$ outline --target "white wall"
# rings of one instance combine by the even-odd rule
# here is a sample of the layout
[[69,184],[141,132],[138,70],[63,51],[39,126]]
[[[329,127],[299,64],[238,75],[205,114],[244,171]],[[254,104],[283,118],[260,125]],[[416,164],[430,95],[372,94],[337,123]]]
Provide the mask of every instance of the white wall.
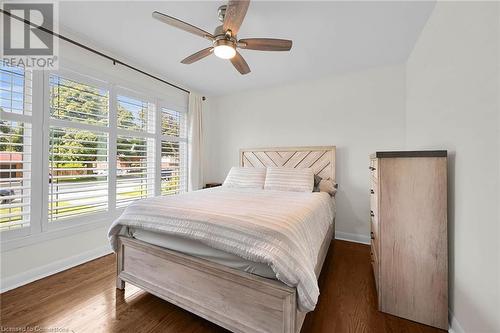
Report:
[[2,291],[11,289],[38,279],[102,256],[111,253],[111,249],[107,240],[107,236],[108,223],[103,221],[102,227],[94,227],[84,231],[79,230],[76,232],[46,239],[42,239],[29,245],[1,252],[1,285]]
[[[499,132],[500,95],[499,46],[500,39],[499,4],[494,2],[485,3],[446,2],[437,4],[407,63],[407,148],[443,148],[449,150],[449,222],[450,256],[450,308],[464,332],[500,332],[500,283],[499,210],[500,203],[499,190],[499,153],[500,149]],[[453,327],[458,333],[461,328]]]
[[368,166],[369,154],[379,149],[400,149],[404,146],[405,130],[405,66],[396,66],[368,70],[338,77],[334,77],[225,96],[210,99],[211,108],[205,118],[208,140],[206,149],[208,162],[205,177],[205,181],[222,181],[231,166],[238,165],[238,152],[240,148],[251,147],[282,146],[337,145],[337,181],[340,185],[337,197],[337,212],[336,227],[338,235],[365,241],[369,240],[369,223]]

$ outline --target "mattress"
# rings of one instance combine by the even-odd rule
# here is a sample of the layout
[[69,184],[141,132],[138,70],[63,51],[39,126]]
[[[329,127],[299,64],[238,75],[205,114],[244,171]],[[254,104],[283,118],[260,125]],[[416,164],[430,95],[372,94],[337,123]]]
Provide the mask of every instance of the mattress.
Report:
[[147,243],[165,248],[210,261],[216,263],[224,265],[224,266],[268,278],[276,279],[276,275],[269,265],[262,263],[251,261],[227,252],[213,248],[198,241],[164,233],[160,233],[136,228],[129,228],[128,234],[129,236]]
[[[142,241],[154,245],[203,259],[226,266],[227,267],[264,277],[276,280],[276,274],[269,265],[245,259],[239,256],[211,247],[196,240],[189,239],[175,235],[162,233],[131,227],[127,231],[122,234]],[[332,203],[333,207],[335,203],[333,199]]]

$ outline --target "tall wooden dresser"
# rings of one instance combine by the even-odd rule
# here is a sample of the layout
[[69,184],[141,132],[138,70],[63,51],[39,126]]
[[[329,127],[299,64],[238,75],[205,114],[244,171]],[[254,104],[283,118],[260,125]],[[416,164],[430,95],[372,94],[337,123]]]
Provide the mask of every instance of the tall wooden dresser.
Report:
[[448,266],[447,243],[447,151],[398,151],[396,152],[378,152],[370,156],[371,185],[370,189],[371,205],[370,219],[371,229],[371,257],[377,290],[379,310],[384,312],[443,329],[448,329]]

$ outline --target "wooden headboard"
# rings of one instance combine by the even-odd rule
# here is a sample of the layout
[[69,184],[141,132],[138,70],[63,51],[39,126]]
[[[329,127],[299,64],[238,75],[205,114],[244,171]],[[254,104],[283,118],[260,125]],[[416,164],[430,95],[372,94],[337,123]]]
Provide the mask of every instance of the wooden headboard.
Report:
[[266,148],[244,149],[240,149],[240,166],[245,167],[276,167],[299,168],[312,168],[314,173],[325,179],[330,179],[335,181],[335,160],[336,146],[314,146],[312,147],[280,147]]

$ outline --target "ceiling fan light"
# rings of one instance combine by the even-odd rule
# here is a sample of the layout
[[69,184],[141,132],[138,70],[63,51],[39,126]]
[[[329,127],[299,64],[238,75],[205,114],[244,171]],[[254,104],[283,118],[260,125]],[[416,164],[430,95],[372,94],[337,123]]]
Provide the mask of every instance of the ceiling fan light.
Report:
[[224,59],[229,59],[233,58],[236,54],[236,51],[234,47],[227,45],[219,45],[214,47],[214,54],[218,57]]

